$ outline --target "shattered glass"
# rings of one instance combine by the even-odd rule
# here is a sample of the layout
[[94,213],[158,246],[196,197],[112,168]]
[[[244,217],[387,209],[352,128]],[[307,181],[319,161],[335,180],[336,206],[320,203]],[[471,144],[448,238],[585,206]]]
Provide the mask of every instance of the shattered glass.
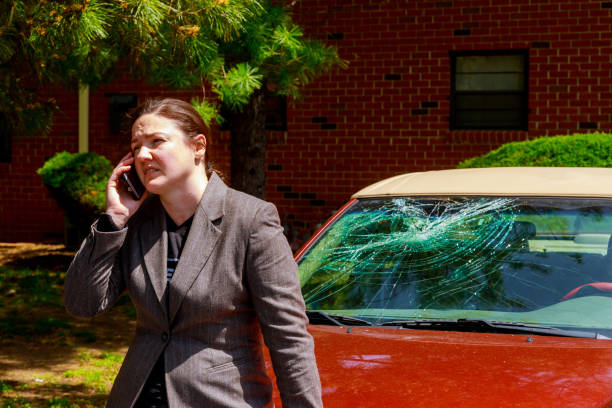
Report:
[[[609,276],[608,243],[612,229],[612,201],[605,199],[532,198],[500,197],[443,197],[421,198],[397,197],[360,200],[336,221],[299,261],[302,290],[308,309],[338,312],[366,318],[375,323],[406,317],[481,317],[483,313],[498,320],[521,320],[521,314],[525,314],[524,320],[554,324],[555,317],[536,318],[528,313],[560,303],[568,292],[583,284],[612,280]],[[562,321],[580,326],[581,322],[571,320],[569,312],[565,311]]]

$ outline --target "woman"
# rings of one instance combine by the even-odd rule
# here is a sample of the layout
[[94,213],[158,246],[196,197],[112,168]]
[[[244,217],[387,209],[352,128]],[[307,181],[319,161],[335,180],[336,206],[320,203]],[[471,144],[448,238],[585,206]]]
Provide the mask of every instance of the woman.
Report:
[[[68,270],[65,282],[65,305],[73,315],[89,317],[107,311],[126,289],[129,293],[137,313],[137,331],[111,391],[107,407],[271,407],[271,382],[266,374],[262,351],[262,337],[269,349],[284,407],[322,407],[320,384],[313,351],[313,340],[306,330],[307,322],[295,264],[273,205],[227,187],[216,173],[209,171],[207,148],[207,126],[189,103],[173,99],[147,101],[133,116],[131,150],[114,169],[107,184],[107,210],[93,226]],[[133,199],[120,179],[133,165],[147,190],[140,200]]]

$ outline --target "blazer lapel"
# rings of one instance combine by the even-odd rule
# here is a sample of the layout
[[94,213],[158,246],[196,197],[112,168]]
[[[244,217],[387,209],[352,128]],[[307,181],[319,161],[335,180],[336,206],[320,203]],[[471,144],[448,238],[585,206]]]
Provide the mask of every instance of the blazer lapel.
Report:
[[170,305],[170,323],[173,320],[186,294],[208,261],[214,249],[222,230],[217,226],[224,213],[224,204],[227,188],[221,179],[214,172],[204,192],[203,196],[195,212],[191,227],[177,266],[169,287]]
[[166,276],[168,243],[167,240],[167,229],[165,215],[160,202],[158,200],[158,210],[153,212],[153,215],[143,224],[140,236],[140,244],[146,270],[153,287],[158,300],[162,308],[166,311],[166,303],[163,298],[167,282]]

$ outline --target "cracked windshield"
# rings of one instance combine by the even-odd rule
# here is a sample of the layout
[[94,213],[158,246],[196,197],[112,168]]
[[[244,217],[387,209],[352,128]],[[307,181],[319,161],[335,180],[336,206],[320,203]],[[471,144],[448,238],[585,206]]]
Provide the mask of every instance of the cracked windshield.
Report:
[[399,320],[440,319],[474,319],[595,330],[608,336],[612,335],[612,316],[600,310],[612,307],[608,282],[612,280],[612,254],[607,254],[612,228],[612,201],[607,199],[464,197],[432,198],[384,198],[359,200],[329,228],[298,262],[303,293],[309,310],[362,319],[377,324]]

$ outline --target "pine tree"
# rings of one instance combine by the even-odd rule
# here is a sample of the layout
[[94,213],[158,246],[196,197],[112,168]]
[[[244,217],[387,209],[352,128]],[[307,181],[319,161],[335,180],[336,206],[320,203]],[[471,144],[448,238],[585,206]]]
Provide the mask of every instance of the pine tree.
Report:
[[226,74],[217,76],[212,80],[213,88],[226,108],[224,118],[231,133],[231,173],[232,185],[241,190],[263,198],[265,189],[265,168],[264,163],[266,147],[265,114],[265,99],[271,95],[283,95],[295,100],[298,96],[301,88],[335,65],[344,66],[344,61],[339,58],[335,48],[304,37],[302,29],[292,21],[290,11],[286,8],[266,3],[263,11],[245,24],[245,33],[231,42],[221,44],[220,50],[225,57],[225,61],[235,61]]
[[177,89],[209,86],[217,96],[211,99],[203,92],[202,97],[192,102],[208,121],[215,118],[220,122],[219,107],[224,106],[225,121],[232,134],[232,185],[262,198],[265,184],[265,124],[264,99],[267,94],[285,95],[291,98],[298,98],[300,88],[333,66],[344,64],[333,47],[305,38],[300,27],[293,23],[289,8],[266,0],[11,0],[0,3],[0,123],[17,135],[49,131],[56,108],[55,100],[40,92],[52,83],[75,89],[82,84],[96,86],[111,78],[118,61],[124,62],[134,76]]

